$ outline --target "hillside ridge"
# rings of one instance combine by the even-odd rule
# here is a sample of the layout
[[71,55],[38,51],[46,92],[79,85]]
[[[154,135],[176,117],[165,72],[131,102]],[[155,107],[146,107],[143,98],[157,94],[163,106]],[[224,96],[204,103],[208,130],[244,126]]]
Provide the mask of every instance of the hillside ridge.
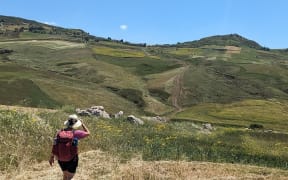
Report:
[[183,43],[179,43],[175,46],[180,47],[193,47],[193,48],[205,46],[210,45],[227,46],[246,47],[266,50],[267,48],[261,46],[261,45],[254,41],[248,39],[238,34],[229,34],[225,35],[216,35],[203,38],[202,38],[199,40],[192,41],[188,41]]
[[[81,36],[83,41],[91,40],[95,41],[104,40],[110,41],[112,40],[110,37],[106,38],[102,37],[98,37],[94,35],[90,35],[90,34],[80,29],[72,29],[64,28],[59,26],[51,25],[39,22],[34,20],[30,20],[18,17],[0,15],[0,34],[1,32],[1,27],[8,26],[14,26],[14,29],[11,29],[11,32],[17,33],[17,31],[31,30],[35,32],[42,33],[63,33],[71,37],[73,37],[79,40]],[[256,42],[248,39],[237,34],[228,34],[226,35],[216,35],[203,38],[199,40],[188,41],[180,43],[174,44],[163,44],[163,46],[189,47],[199,47],[207,45],[232,46],[237,46],[239,47],[244,46],[257,49],[268,49],[263,47]],[[114,42],[123,43],[127,43],[133,45],[140,46],[146,46],[146,43],[144,42],[137,43],[123,42],[123,40],[113,40]],[[52,28],[55,31],[51,31]],[[158,44],[154,46],[159,46]]]

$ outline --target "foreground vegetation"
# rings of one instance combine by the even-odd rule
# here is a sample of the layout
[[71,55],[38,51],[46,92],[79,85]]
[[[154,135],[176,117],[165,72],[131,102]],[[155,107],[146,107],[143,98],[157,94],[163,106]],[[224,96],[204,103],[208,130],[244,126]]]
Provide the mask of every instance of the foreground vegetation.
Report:
[[[120,157],[124,163],[137,155],[141,155],[144,160],[180,160],[221,162],[251,164],[255,165],[288,169],[288,158],[287,154],[288,140],[288,134],[248,130],[236,128],[230,128],[218,126],[212,131],[203,130],[201,126],[190,122],[176,122],[164,123],[146,122],[144,126],[139,126],[131,124],[122,119],[114,119],[108,120],[84,117],[84,121],[92,132],[88,139],[80,141],[80,151],[83,152],[90,150],[101,149]],[[54,112],[34,112],[34,115],[19,112],[12,110],[1,110],[0,115],[0,128],[2,145],[0,147],[1,152],[0,161],[2,171],[12,169],[34,161],[40,161],[47,160],[51,146],[51,143],[56,131],[63,126],[63,122],[68,114],[62,111]]]

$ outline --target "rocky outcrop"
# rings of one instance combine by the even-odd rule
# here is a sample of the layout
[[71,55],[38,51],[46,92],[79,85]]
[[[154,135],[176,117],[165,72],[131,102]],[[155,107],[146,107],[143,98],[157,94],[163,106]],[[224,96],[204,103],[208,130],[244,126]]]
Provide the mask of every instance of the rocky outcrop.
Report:
[[105,118],[109,119],[111,118],[110,116],[105,110],[103,106],[93,106],[87,109],[81,109],[77,108],[76,111],[77,114],[81,116],[93,116]]
[[92,114],[86,110],[83,110],[79,108],[78,108],[75,110],[78,115],[81,116],[89,116]]
[[[102,106],[91,106],[90,108],[84,109],[77,108],[76,111],[76,113],[80,116],[92,116],[102,118],[109,119],[113,118],[114,119],[124,118],[124,112],[122,111],[117,112],[119,113],[114,114],[110,114],[106,112],[104,107]],[[128,121],[134,124],[141,125],[145,124],[144,123],[144,121],[139,118],[138,118],[133,115],[129,115],[126,119]],[[166,119],[162,117],[158,116],[154,116],[156,117],[150,117],[144,118],[147,120],[159,122],[166,122]]]

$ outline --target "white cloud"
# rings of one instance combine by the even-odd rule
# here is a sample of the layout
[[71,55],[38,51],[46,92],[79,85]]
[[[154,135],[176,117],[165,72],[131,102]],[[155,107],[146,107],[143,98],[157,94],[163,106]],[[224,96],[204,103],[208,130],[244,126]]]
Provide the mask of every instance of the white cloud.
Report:
[[128,26],[126,25],[120,25],[120,29],[123,30],[127,30],[128,28]]

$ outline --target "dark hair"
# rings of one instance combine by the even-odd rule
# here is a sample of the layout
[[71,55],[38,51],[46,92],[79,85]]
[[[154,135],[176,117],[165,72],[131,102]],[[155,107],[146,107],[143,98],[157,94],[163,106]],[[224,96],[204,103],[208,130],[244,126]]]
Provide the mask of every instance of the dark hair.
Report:
[[78,121],[75,119],[69,119],[68,122],[68,126],[72,126]]

